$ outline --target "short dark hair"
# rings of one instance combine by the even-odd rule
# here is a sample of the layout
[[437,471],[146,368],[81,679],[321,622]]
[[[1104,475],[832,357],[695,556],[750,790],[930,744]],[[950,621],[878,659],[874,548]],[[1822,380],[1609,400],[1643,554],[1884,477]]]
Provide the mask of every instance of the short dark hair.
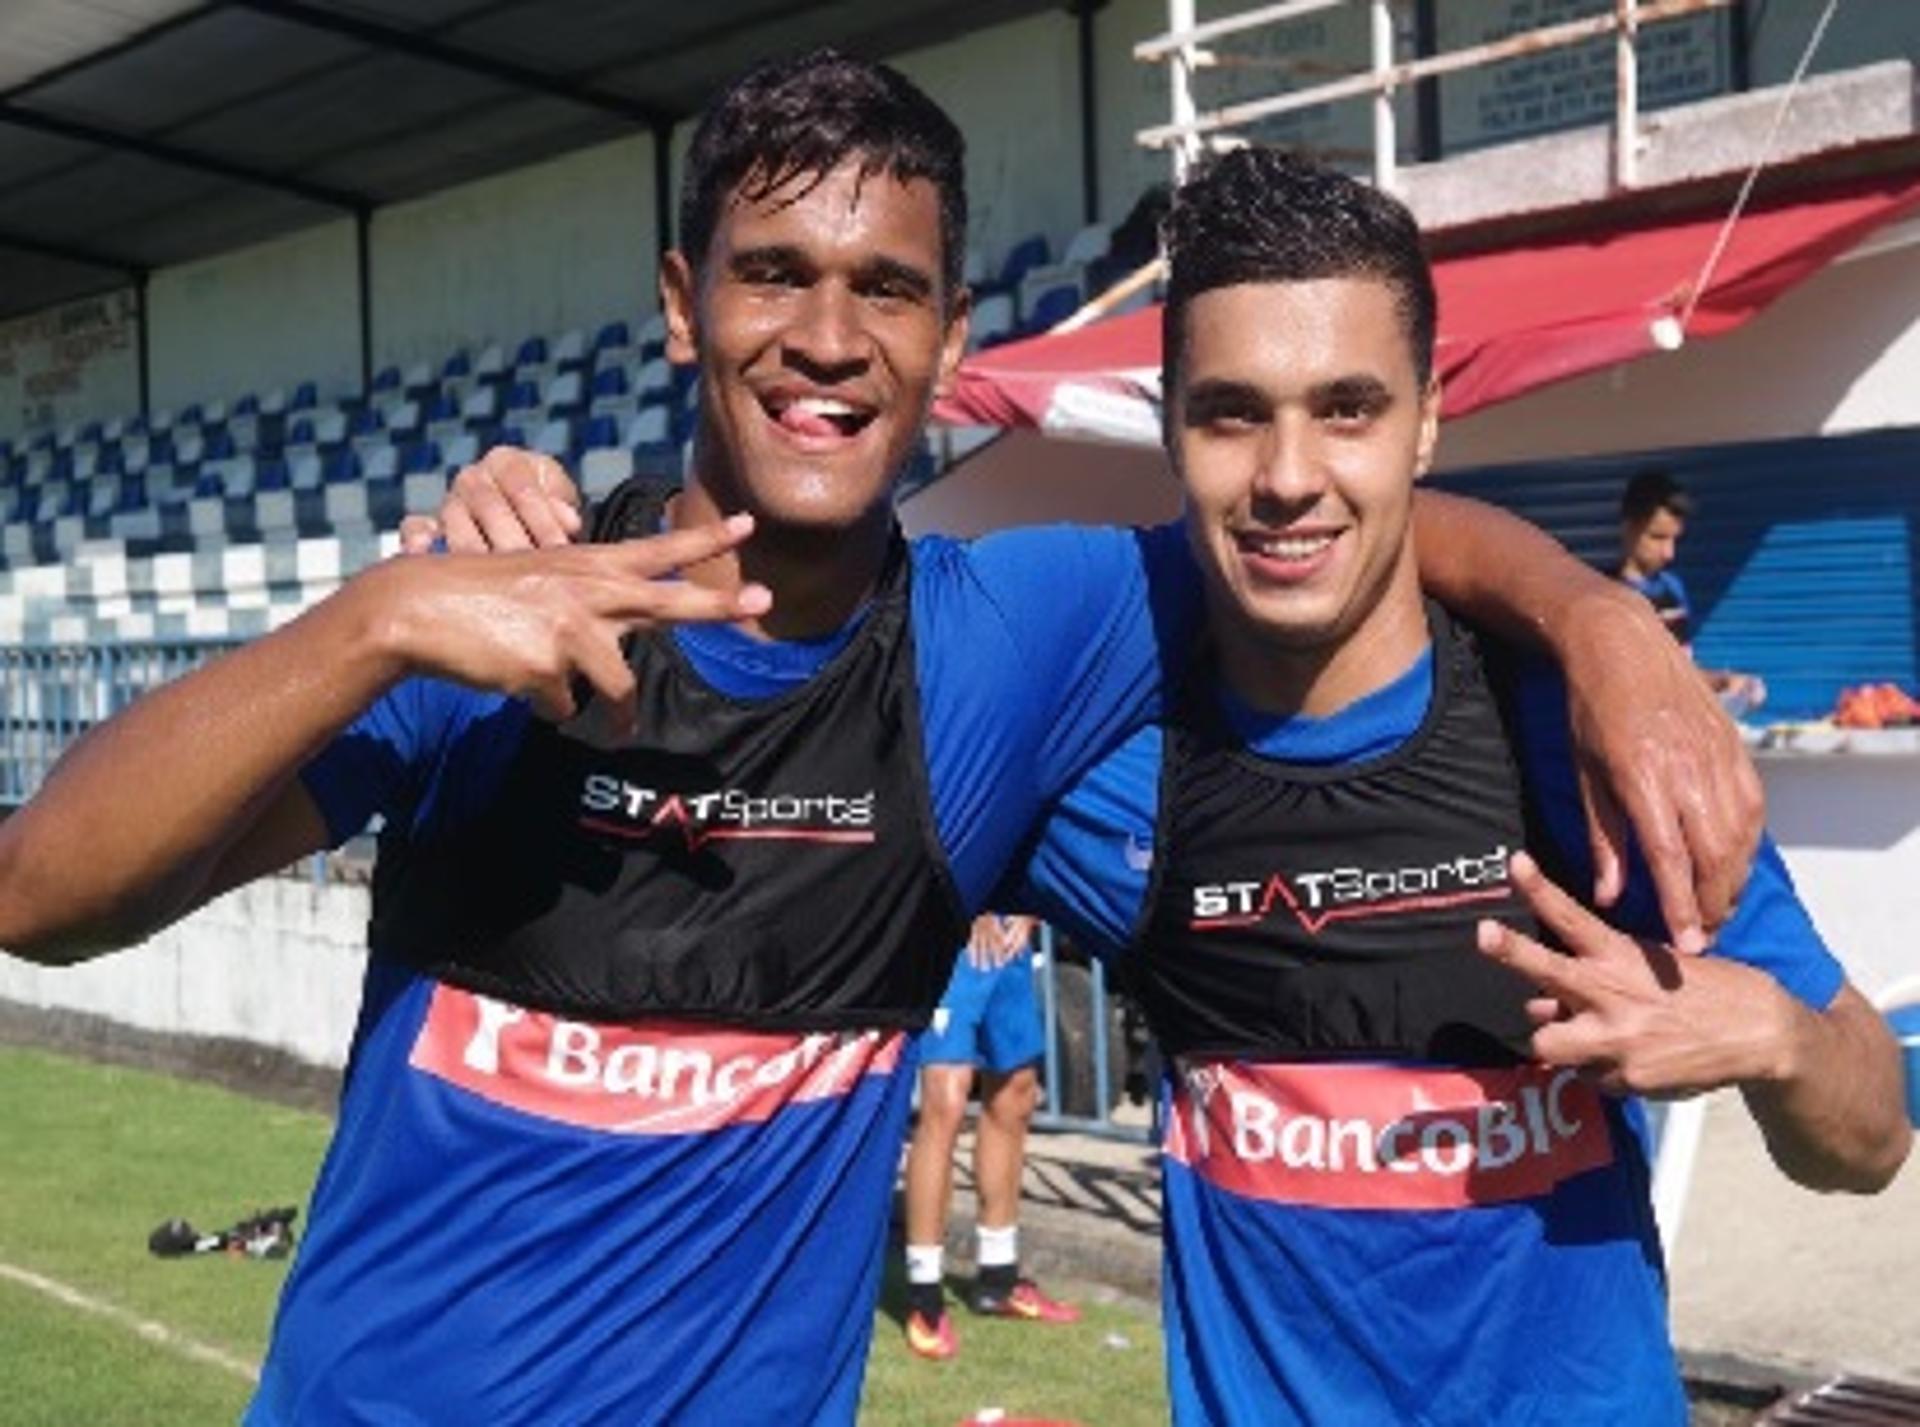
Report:
[[1664,470],[1650,469],[1635,474],[1627,483],[1621,499],[1621,516],[1624,521],[1636,525],[1644,523],[1658,511],[1665,510],[1682,520],[1690,517],[1694,508],[1693,498],[1681,483]]
[[696,268],[704,261],[724,205],[736,191],[750,202],[763,199],[796,178],[810,176],[816,183],[849,159],[859,160],[861,180],[883,173],[902,183],[921,178],[933,184],[939,197],[944,285],[950,296],[961,287],[967,224],[963,137],[947,113],[895,69],[822,47],[802,56],[762,64],[734,81],[706,109],[692,139],[680,196],[678,246]]
[[1279,149],[1250,146],[1203,159],[1177,191],[1162,231],[1170,270],[1162,325],[1168,378],[1175,374],[1185,340],[1185,308],[1199,294],[1230,285],[1358,277],[1376,278],[1391,287],[1422,387],[1432,372],[1437,300],[1418,225],[1404,205],[1389,195],[1325,165]]

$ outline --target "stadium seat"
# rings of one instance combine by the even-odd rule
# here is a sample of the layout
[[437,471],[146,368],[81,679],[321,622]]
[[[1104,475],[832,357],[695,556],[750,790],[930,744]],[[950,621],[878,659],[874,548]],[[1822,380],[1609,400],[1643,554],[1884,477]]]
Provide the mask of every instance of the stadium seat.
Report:
[[631,343],[631,334],[629,324],[623,320],[616,320],[603,325],[595,335],[592,345],[592,351],[596,356],[609,349],[620,349],[628,347]]
[[429,362],[415,362],[404,370],[402,380],[403,391],[410,397],[417,399],[435,385],[433,372]]
[[552,347],[551,360],[555,366],[564,369],[583,365],[587,355],[587,341],[585,331],[578,329],[573,329],[564,333],[555,340]]
[[978,298],[974,304],[970,326],[969,345],[976,350],[991,347],[1017,334],[1017,323],[1013,297],[1007,292],[994,292]]
[[505,404],[505,411],[509,417],[520,417],[538,409],[541,403],[540,389],[531,382],[516,381],[510,389]]
[[461,404],[458,418],[467,423],[492,421],[497,418],[500,408],[500,389],[493,385],[479,385],[472,389]]
[[516,350],[514,364],[516,368],[547,363],[548,357],[548,345],[545,337],[536,335],[524,339]]
[[440,376],[443,383],[448,379],[466,377],[472,374],[472,363],[470,355],[464,349],[455,352],[445,360],[441,367]]
[[423,412],[419,402],[410,400],[388,408],[384,414],[385,430],[392,435],[397,436],[418,431],[422,423]]
[[477,357],[474,368],[474,374],[480,381],[496,381],[503,377],[506,370],[506,356],[504,347],[497,342],[488,344]]
[[575,422],[570,418],[560,417],[548,421],[535,433],[531,449],[556,458],[565,466],[573,451]]
[[382,445],[356,455],[360,475],[364,481],[393,481],[399,477],[399,450],[391,445]]
[[1049,262],[1052,254],[1047,240],[1043,234],[1033,234],[1019,241],[1010,249],[998,275],[987,287],[992,291],[1015,292],[1028,272]]
[[[319,458],[315,456],[304,460],[297,471],[289,461],[263,461],[258,463],[255,472],[254,493],[280,492],[292,489],[296,483],[296,476],[317,481],[319,470]],[[230,489],[225,494],[240,495],[241,491]]]
[[401,386],[401,373],[398,365],[389,365],[376,372],[371,387],[371,393],[375,395],[383,393],[399,393]]
[[1041,293],[1020,325],[1024,333],[1033,334],[1047,331],[1074,314],[1083,303],[1078,285],[1063,284],[1050,287]]
[[184,427],[176,432],[173,443],[176,464],[198,465],[205,455],[205,442],[195,427]]
[[628,425],[624,446],[635,451],[656,451],[673,446],[669,416],[666,406],[655,405],[642,408]]
[[328,485],[336,485],[359,480],[361,476],[361,466],[356,452],[349,448],[331,450],[322,457],[321,470],[323,482]]
[[658,399],[672,388],[673,374],[670,364],[663,358],[657,357],[647,361],[638,371],[632,386],[643,402]]
[[634,468],[634,453],[622,446],[589,448],[582,456],[579,471],[583,494],[590,500],[601,500],[618,484],[632,475]]
[[665,314],[656,311],[642,322],[636,334],[635,344],[639,349],[641,359],[649,361],[663,355],[667,330]]
[[585,399],[585,385],[582,374],[578,369],[559,372],[548,380],[543,395],[543,400],[550,413],[577,412],[583,407]]
[[202,425],[216,425],[226,422],[229,414],[227,402],[223,399],[215,398],[202,403]]
[[232,434],[226,426],[222,425],[209,432],[205,440],[203,458],[208,459],[224,459],[236,454],[236,447]]
[[258,414],[260,407],[259,398],[254,394],[250,393],[240,397],[234,404],[230,417],[241,416],[252,416]]
[[317,383],[305,380],[297,385],[289,404],[289,409],[295,411],[310,409],[318,405]]
[[287,398],[284,390],[276,388],[270,391],[260,398],[259,407],[260,414],[269,416],[282,414],[286,410]]
[[480,458],[483,442],[474,431],[462,431],[441,445],[443,461],[447,469],[455,471],[475,463]]
[[401,470],[404,476],[438,471],[441,466],[441,454],[437,445],[430,441],[416,441],[403,448],[401,455]]

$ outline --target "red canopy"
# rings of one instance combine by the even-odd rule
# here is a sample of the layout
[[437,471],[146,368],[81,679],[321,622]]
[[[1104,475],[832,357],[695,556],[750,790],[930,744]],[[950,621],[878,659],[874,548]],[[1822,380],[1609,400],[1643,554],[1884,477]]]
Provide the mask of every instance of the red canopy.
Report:
[[[1720,231],[1723,211],[1688,220],[1636,226],[1437,262],[1433,268],[1440,299],[1436,365],[1444,384],[1443,416],[1456,417],[1545,385],[1654,352],[1656,320],[1677,317]],[[1020,426],[1122,440],[1156,441],[1161,311],[1155,306],[1061,335],[1045,335],[977,353],[962,364],[954,391],[936,406],[936,417],[957,424]],[[1869,177],[1752,206],[1743,216],[1686,327],[1688,340],[1732,331],[1885,222],[1920,206],[1920,174]]]

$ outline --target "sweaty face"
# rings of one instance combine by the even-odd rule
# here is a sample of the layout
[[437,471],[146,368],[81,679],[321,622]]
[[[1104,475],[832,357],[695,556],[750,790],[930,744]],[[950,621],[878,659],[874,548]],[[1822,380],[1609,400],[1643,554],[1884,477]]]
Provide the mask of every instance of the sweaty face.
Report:
[[749,509],[766,522],[821,530],[847,527],[886,502],[896,475],[922,431],[937,385],[949,377],[965,346],[965,300],[943,290],[938,193],[926,180],[899,182],[883,172],[862,177],[851,162],[822,177],[807,174],[758,201],[733,200],[726,204],[697,277],[676,254],[670,257],[664,285],[672,360],[699,363],[702,391],[696,463],[700,481],[725,509]]
[[1684,531],[1684,520],[1661,507],[1636,528],[1629,524],[1626,529],[1628,562],[1641,576],[1650,576],[1660,573],[1673,563],[1676,557],[1678,542]]
[[1234,681],[1250,693],[1242,673],[1284,662],[1322,664],[1338,650],[1361,676],[1370,661],[1395,674],[1425,638],[1409,529],[1413,483],[1430,460],[1437,419],[1437,393],[1422,390],[1390,286],[1373,278],[1239,284],[1202,293],[1185,310],[1185,343],[1170,415],[1173,452],[1186,492],[1189,534],[1208,583],[1216,635]]

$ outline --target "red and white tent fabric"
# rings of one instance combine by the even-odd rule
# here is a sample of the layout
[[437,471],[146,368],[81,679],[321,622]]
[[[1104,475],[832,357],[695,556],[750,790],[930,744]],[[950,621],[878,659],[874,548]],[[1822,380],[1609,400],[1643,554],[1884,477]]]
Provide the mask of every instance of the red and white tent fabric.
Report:
[[[1719,212],[1697,218],[1636,226],[1440,261],[1433,267],[1440,305],[1435,364],[1444,384],[1443,416],[1453,418],[1562,380],[1653,353],[1668,335],[1719,235],[1725,217]],[[1037,428],[1044,433],[1135,444],[1159,442],[1160,309],[1157,305],[1068,333],[1045,335],[977,353],[962,364],[953,391],[936,406],[935,418],[955,424]],[[1920,207],[1920,174],[1877,175],[1755,206],[1744,214],[1686,325],[1687,340],[1716,336],[1738,327],[1882,225]]]

